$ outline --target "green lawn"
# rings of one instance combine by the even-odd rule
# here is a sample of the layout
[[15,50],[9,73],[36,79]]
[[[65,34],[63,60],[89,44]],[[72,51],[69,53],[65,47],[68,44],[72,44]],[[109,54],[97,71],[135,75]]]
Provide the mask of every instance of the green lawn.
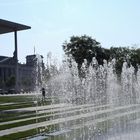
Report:
[[24,95],[20,96],[17,95],[13,96],[0,96],[0,103],[9,103],[9,102],[13,103],[14,102],[15,103],[26,102],[30,101],[29,102],[33,101],[34,96],[32,95]]
[[[0,121],[1,123],[4,122],[23,119],[34,117],[36,117],[36,112],[34,111],[14,111],[11,109],[17,109],[29,107],[35,107],[34,100],[38,100],[38,106],[42,105],[41,100],[32,95],[24,95],[16,96],[18,95],[13,96],[14,95],[10,96],[0,96]],[[32,130],[26,131],[8,135],[0,137],[0,140],[14,140],[18,139],[23,138],[37,134],[36,128]],[[0,130],[3,130],[15,127],[22,126],[30,124],[36,123],[36,120],[37,119],[30,119],[32,120],[23,121],[15,123],[10,124],[0,125]],[[41,117],[41,118],[37,120],[39,122],[46,120],[46,118],[45,117]],[[44,103],[44,105],[50,104],[50,101],[47,101],[42,103]],[[44,113],[37,115],[40,116],[45,115],[45,113]],[[12,103],[10,104],[4,104],[6,103]]]
[[[44,133],[48,134],[54,131],[55,130],[60,132],[60,128],[66,130],[70,128],[73,129],[71,133],[71,136],[70,135],[68,136],[73,138],[70,139],[74,139],[74,135],[75,136],[79,137],[82,130],[83,131],[91,130],[87,127],[93,126],[95,130],[95,132],[91,129],[93,135],[97,133],[99,131],[103,134],[107,132],[109,127],[110,128],[114,126],[113,125],[114,121],[120,125],[121,124],[129,122],[137,119],[140,118],[140,112],[135,112],[136,109],[139,108],[139,105],[127,107],[116,109],[116,111],[112,110],[111,112],[108,112],[109,106],[99,107],[94,107],[93,105],[90,109],[90,107],[84,107],[84,109],[80,110],[79,108],[75,108],[67,109],[65,107],[63,111],[63,106],[59,108],[59,103],[54,109],[51,105],[52,110],[48,108],[48,110],[41,110],[41,112],[37,111],[33,108],[35,110],[19,110],[13,110],[15,109],[19,109],[28,107],[45,106],[50,104],[52,100],[48,99],[45,99],[47,100],[43,102],[41,98],[37,98],[34,96],[26,95],[28,96],[22,95],[24,96],[18,96],[14,95],[16,96],[0,96],[0,131],[2,131],[20,126],[31,125],[29,124],[34,124],[36,125],[30,128],[31,130],[26,131],[17,133],[17,130],[14,130],[14,133],[0,137],[0,140],[25,140],[27,137],[34,136],[37,134]],[[77,119],[67,120],[65,121],[66,117],[74,117],[74,115],[82,115],[90,113],[90,110],[93,115],[85,117],[81,117]],[[61,134],[58,136],[53,137],[53,140],[66,140],[66,135]],[[43,122],[52,119],[56,121],[56,122],[52,124],[52,125],[47,122],[45,122],[45,126],[40,125],[35,123]],[[60,123],[57,123],[57,119],[62,119],[65,120]],[[98,120],[96,125],[96,123],[92,125],[92,120],[94,123],[94,120]],[[9,121],[15,121],[8,124],[5,123]],[[58,103],[58,100],[55,99],[55,103]],[[50,140],[51,140],[51,137],[45,139]],[[120,114],[121,112],[122,114],[118,117],[117,115]],[[36,105],[34,101],[38,101]],[[11,104],[3,104],[5,103],[13,103]],[[99,112],[98,113],[94,115],[95,112]],[[113,118],[113,115],[117,117]],[[83,125],[87,123],[89,125]],[[93,106],[94,108],[93,111],[92,108]],[[123,114],[124,114],[124,116],[120,116]],[[73,127],[77,127],[76,129]],[[130,111],[130,114],[126,114],[129,113]],[[103,111],[105,110],[106,112]],[[4,123],[6,124],[1,124]]]
[[22,138],[25,138],[30,136],[35,135],[37,134],[37,130],[36,129],[32,129],[32,130],[21,132],[8,135],[0,137],[0,140],[18,140]]

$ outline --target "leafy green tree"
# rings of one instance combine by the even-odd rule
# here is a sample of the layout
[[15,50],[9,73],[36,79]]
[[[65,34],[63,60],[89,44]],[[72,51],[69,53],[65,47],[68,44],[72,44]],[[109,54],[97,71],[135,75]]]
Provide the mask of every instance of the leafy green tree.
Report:
[[15,85],[15,76],[10,76],[6,81],[6,87],[14,87]]
[[0,88],[4,88],[5,84],[5,83],[1,78],[0,80]]
[[88,66],[92,60],[93,57],[97,57],[96,58],[99,64],[103,64],[103,60],[105,57],[105,51],[107,50],[103,50],[101,47],[100,43],[94,39],[93,39],[90,37],[86,35],[82,36],[73,36],[71,37],[69,42],[65,42],[63,45],[63,49],[65,53],[68,57],[71,56],[72,56],[72,57],[76,62],[78,64],[78,68],[80,69],[85,58],[87,61]]
[[26,87],[30,87],[32,83],[30,78],[23,78],[22,81],[22,85]]
[[132,65],[133,66],[134,66],[136,70],[138,69],[138,65],[140,65],[140,49],[138,49],[132,48],[131,51],[130,58],[130,62]]
[[131,49],[130,51],[129,47],[111,47],[110,50],[110,57],[111,59],[115,58],[116,60],[116,70],[117,74],[119,74],[120,75],[122,70],[123,62],[126,61],[128,62],[128,65],[130,65],[130,59]]
[[[140,49],[133,48],[127,47],[111,47],[110,49],[102,48],[99,42],[86,35],[83,36],[73,36],[71,37],[69,42],[66,41],[63,45],[63,49],[65,53],[68,57],[72,57],[76,62],[78,64],[78,68],[81,72],[81,67],[84,60],[85,58],[87,61],[87,65],[88,67],[91,62],[93,57],[96,57],[97,60],[99,65],[102,65],[104,59],[108,61],[113,59],[114,57],[116,60],[116,72],[119,76],[121,73],[124,60],[125,61],[127,61],[129,67],[130,65],[134,66],[135,70],[137,70],[138,66],[139,64],[140,66]],[[69,62],[71,62],[71,59],[69,59]]]
[[120,74],[122,70],[122,66],[124,61],[126,61],[128,64],[128,66],[132,65],[135,69],[136,71],[138,67],[139,64],[140,66],[140,49],[131,48],[127,47],[111,47],[110,50],[110,59],[115,58],[116,60],[116,70],[117,74]]

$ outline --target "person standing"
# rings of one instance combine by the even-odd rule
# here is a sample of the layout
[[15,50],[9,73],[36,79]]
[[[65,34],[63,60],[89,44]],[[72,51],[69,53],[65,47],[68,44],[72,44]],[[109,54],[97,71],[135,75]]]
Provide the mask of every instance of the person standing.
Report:
[[45,88],[43,88],[41,89],[42,93],[42,97],[45,98]]

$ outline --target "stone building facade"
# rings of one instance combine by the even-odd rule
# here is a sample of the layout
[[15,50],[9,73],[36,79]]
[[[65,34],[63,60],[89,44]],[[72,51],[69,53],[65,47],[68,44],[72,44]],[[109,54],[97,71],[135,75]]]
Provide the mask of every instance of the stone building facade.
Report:
[[[43,70],[44,69],[43,56],[34,54],[35,55],[30,55],[26,56],[26,63],[24,64],[18,63],[18,90],[21,91],[21,90],[26,91],[33,91],[36,85],[36,78],[38,78],[41,82],[41,76],[43,72],[44,71],[36,71],[36,70],[38,66],[42,68],[39,69]],[[15,87],[15,83],[16,69],[15,65],[16,61],[15,61],[14,57],[0,56],[0,89],[2,89],[8,91],[10,89],[14,89]],[[40,62],[41,64],[39,66],[37,56],[40,56],[41,60]]]

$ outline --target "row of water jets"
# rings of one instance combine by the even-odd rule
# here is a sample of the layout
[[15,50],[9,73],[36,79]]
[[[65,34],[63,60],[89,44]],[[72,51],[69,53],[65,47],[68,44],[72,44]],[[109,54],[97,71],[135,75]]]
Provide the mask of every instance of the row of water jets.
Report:
[[103,66],[97,64],[97,59],[93,58],[92,62],[88,68],[86,60],[82,65],[81,70],[84,74],[84,77],[80,78],[79,75],[76,62],[72,61],[71,67],[69,67],[69,63],[65,62],[63,64],[59,69],[59,71],[57,75],[56,74],[48,81],[46,81],[46,87],[48,91],[48,95],[60,97],[61,99],[64,98],[64,102],[81,104],[90,103],[95,104],[93,105],[109,104],[113,106],[114,105],[124,105],[128,104],[139,103],[140,80],[140,69],[138,69],[136,73],[135,70],[133,66],[128,67],[127,62],[123,62],[122,72],[119,78],[115,72],[115,59],[108,63],[105,60]]
[[[140,101],[140,70],[138,67],[137,73],[133,66],[128,66],[127,62],[123,62],[122,70],[121,74],[118,76],[115,71],[115,58],[110,62],[104,61],[104,65],[98,65],[97,61],[94,57],[91,63],[88,67],[86,59],[82,65],[81,70],[84,76],[79,76],[79,72],[75,61],[71,60],[71,66],[68,61],[64,61],[63,64],[54,72],[58,71],[55,73],[51,72],[51,64],[48,68],[49,72],[53,74],[51,76],[49,79],[41,81],[45,87],[47,92],[47,97],[50,97],[52,100],[51,104],[55,104],[54,96],[58,103],[64,103],[66,111],[61,112],[60,108],[60,115],[57,115],[57,118],[63,118],[64,122],[59,123],[59,120],[57,126],[57,130],[56,130],[56,124],[53,131],[65,131],[63,139],[86,140],[108,140],[106,139],[115,140],[124,140],[122,139],[133,140],[131,139],[137,140],[140,134],[137,130],[139,127],[138,119],[139,121],[140,113],[139,105]],[[80,110],[74,111],[71,111],[67,110],[66,105],[72,110],[73,107],[80,106]],[[62,139],[62,137],[58,137],[54,136],[53,139]],[[137,134],[138,137],[136,137],[136,132]],[[71,120],[70,115],[72,118]]]

